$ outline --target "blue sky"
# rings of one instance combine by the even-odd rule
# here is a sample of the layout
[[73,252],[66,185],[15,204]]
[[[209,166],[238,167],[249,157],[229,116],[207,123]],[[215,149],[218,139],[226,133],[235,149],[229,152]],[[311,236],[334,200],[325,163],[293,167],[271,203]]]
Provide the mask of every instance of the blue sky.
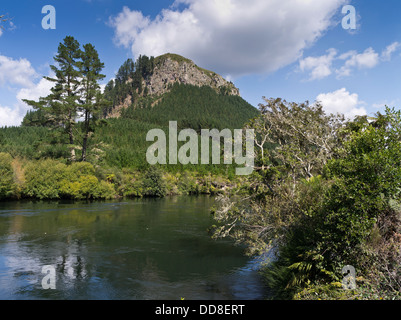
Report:
[[[400,105],[401,65],[401,2],[396,0],[361,0],[357,1],[335,0],[159,0],[144,1],[80,0],[15,1],[3,0],[0,7],[0,14],[6,14],[13,20],[2,24],[4,28],[0,32],[0,125],[19,125],[28,108],[20,99],[36,99],[48,93],[50,86],[42,77],[50,74],[50,68],[59,43],[68,35],[74,36],[81,44],[92,43],[96,47],[105,66],[106,82],[113,77],[121,64],[128,58],[135,58],[138,54],[157,55],[168,52],[177,53],[191,59],[200,66],[217,72],[233,81],[240,90],[242,97],[256,107],[263,102],[262,97],[280,97],[290,101],[298,102],[319,100],[328,112],[341,112],[350,117],[357,114],[372,114],[383,109],[385,104],[396,108]],[[352,5],[356,10],[357,30],[345,30],[342,26],[342,8],[346,5]],[[46,30],[42,28],[42,8],[46,5],[53,5],[56,10],[56,30]]]

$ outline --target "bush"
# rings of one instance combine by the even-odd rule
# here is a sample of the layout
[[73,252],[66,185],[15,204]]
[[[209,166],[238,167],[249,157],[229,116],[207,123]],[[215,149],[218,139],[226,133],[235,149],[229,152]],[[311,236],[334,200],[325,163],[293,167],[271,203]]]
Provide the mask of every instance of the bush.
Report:
[[67,165],[61,163],[55,160],[46,159],[48,160],[29,162],[25,169],[25,186],[23,190],[24,195],[31,198],[46,199],[60,199],[60,189],[62,181],[68,179],[68,174]]
[[183,172],[180,177],[178,183],[178,190],[179,190],[181,194],[191,195],[195,195],[200,193],[200,187],[197,181],[196,177],[189,172]]
[[13,175],[12,160],[13,162],[12,156],[6,153],[0,153],[0,200],[3,199],[9,198],[13,196],[15,187]]
[[[277,148],[269,152],[265,149],[259,152],[272,158],[264,162],[260,161],[261,171],[257,171],[248,178],[249,182],[229,197],[225,196],[219,197],[219,207],[213,215],[220,225],[214,228],[214,237],[230,236],[235,240],[246,245],[249,254],[260,254],[273,248],[276,254],[274,261],[266,267],[265,272],[269,287],[275,291],[279,298],[291,298],[298,291],[315,285],[321,289],[330,289],[329,283],[336,283],[343,278],[342,267],[352,265],[359,275],[367,278],[379,288],[389,291],[401,291],[401,208],[398,203],[401,196],[401,112],[387,109],[385,115],[378,114],[374,121],[368,121],[367,117],[360,117],[355,121],[333,126],[321,109],[309,110],[306,117],[300,117],[298,112],[290,118],[291,110],[281,105],[281,112],[274,103],[268,106],[266,122],[252,124],[258,128],[262,128],[260,133],[272,137],[270,125],[276,119]],[[287,135],[281,136],[288,123],[290,129]],[[330,149],[323,145],[327,139],[331,140]],[[290,132],[298,127],[295,135]]]
[[116,197],[116,192],[113,184],[110,183],[105,181],[100,181],[97,186],[96,189],[96,190],[93,195],[95,199],[112,199]]
[[387,110],[387,114],[379,117],[374,123],[365,122],[353,127],[352,132],[348,132],[347,138],[338,152],[337,158],[330,160],[325,169],[326,187],[321,187],[313,180],[310,191],[300,189],[301,193],[297,206],[308,208],[300,218],[296,219],[289,230],[284,243],[279,248],[278,260],[272,263],[266,271],[266,275],[279,294],[291,296],[295,290],[304,288],[314,284],[325,284],[342,279],[341,269],[346,265],[353,265],[360,276],[366,277],[377,286],[375,290],[382,292],[401,291],[401,255],[399,250],[401,243],[401,211],[396,199],[400,199],[401,181],[401,149],[399,145],[401,138],[401,113]]
[[123,169],[123,173],[117,174],[117,181],[118,185],[117,190],[119,195],[130,198],[133,197],[142,197],[143,195],[143,186],[141,181],[141,177],[140,173],[138,173],[132,172],[127,169]]
[[144,196],[155,197],[165,197],[167,194],[167,190],[165,182],[163,178],[163,176],[162,171],[158,168],[154,166],[152,166],[146,171],[145,176],[142,184],[143,188],[143,192]]
[[109,199],[115,197],[116,194],[112,183],[104,181],[100,181],[95,175],[95,168],[90,163],[75,163],[69,166],[54,160],[43,160],[29,163],[26,168],[26,181],[24,190],[24,194],[29,197],[41,199],[57,199],[61,198],[74,199]]
[[[401,187],[401,149],[399,145],[401,137],[401,114],[387,110],[387,114],[379,117],[375,123],[371,124],[367,122],[350,135],[349,140],[345,142],[339,158],[329,162],[327,169],[327,176],[334,182],[326,196],[326,202],[322,210],[317,217],[322,222],[321,227],[317,231],[321,237],[322,244],[329,247],[325,254],[333,263],[350,264],[357,266],[363,255],[362,248],[373,231],[376,223],[386,220],[386,216],[392,215],[394,210],[390,208],[390,202],[394,199],[399,199]],[[394,223],[392,227],[395,231],[399,226],[397,219],[392,219]]]

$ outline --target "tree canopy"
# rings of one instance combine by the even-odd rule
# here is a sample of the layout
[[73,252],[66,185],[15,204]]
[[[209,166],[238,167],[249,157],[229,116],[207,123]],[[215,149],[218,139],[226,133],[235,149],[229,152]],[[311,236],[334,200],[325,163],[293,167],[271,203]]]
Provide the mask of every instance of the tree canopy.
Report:
[[264,269],[265,277],[277,296],[291,298],[302,290],[309,293],[310,287],[339,282],[342,278],[342,267],[352,265],[378,289],[395,294],[401,289],[400,251],[394,248],[401,247],[401,207],[400,203],[401,177],[401,112],[387,108],[386,114],[378,114],[375,119],[369,120],[365,117],[358,117],[353,121],[345,121],[342,116],[326,115],[318,104],[311,106],[307,103],[298,104],[288,103],[280,99],[268,99],[266,105],[261,105],[261,115],[249,123],[247,127],[254,128],[258,135],[257,170],[242,187],[219,197],[219,205],[215,212],[216,225],[213,229],[214,237],[231,237],[239,243],[246,243],[249,255],[271,253],[275,257]]
[[[55,64],[50,66],[55,76],[54,78],[50,77],[43,77],[54,84],[48,97],[41,97],[39,101],[25,100],[23,101],[32,106],[38,112],[29,112],[23,121],[23,125],[43,125],[63,131],[68,137],[68,142],[67,147],[70,151],[70,161],[76,161],[76,149],[82,149],[82,160],[86,162],[87,147],[87,143],[91,130],[91,122],[94,118],[95,114],[99,113],[107,104],[101,92],[99,83],[105,76],[100,73],[104,66],[99,58],[98,53],[92,44],[87,44],[83,46],[83,50],[81,50],[79,42],[73,36],[68,36],[59,45],[57,54],[54,58]],[[80,131],[77,127],[77,120],[81,112],[84,118],[82,140],[79,147],[77,140],[80,140]]]

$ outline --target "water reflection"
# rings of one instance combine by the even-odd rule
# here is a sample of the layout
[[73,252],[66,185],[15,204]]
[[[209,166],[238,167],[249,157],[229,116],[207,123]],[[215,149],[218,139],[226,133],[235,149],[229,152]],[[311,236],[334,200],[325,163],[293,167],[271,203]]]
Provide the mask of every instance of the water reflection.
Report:
[[[243,256],[241,248],[234,247],[229,241],[212,241],[206,231],[212,223],[209,211],[215,200],[209,197],[176,197],[160,200],[137,200],[122,202],[69,203],[65,202],[28,202],[0,203],[0,299],[178,299],[182,297],[189,299],[263,299],[265,292],[258,275],[249,259]],[[41,283],[44,276],[41,272],[43,265],[53,265],[56,270],[56,290],[43,290]]]

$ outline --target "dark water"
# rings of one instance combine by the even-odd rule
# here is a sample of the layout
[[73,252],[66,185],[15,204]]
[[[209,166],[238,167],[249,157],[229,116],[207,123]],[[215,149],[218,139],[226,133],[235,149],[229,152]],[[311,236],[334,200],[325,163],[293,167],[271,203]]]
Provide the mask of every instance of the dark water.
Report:
[[[209,300],[220,299],[253,300],[265,298],[265,291],[256,269],[256,263],[243,256],[243,249],[235,246],[229,241],[212,241],[206,229],[214,223],[208,211],[215,201],[210,197],[175,197],[159,200],[136,200],[120,202],[73,203],[59,202],[18,202],[0,203],[0,299],[103,299],[178,300],[182,298],[189,300]],[[42,271],[42,266],[51,265],[56,271],[56,289],[43,289],[42,282],[46,275]]]

